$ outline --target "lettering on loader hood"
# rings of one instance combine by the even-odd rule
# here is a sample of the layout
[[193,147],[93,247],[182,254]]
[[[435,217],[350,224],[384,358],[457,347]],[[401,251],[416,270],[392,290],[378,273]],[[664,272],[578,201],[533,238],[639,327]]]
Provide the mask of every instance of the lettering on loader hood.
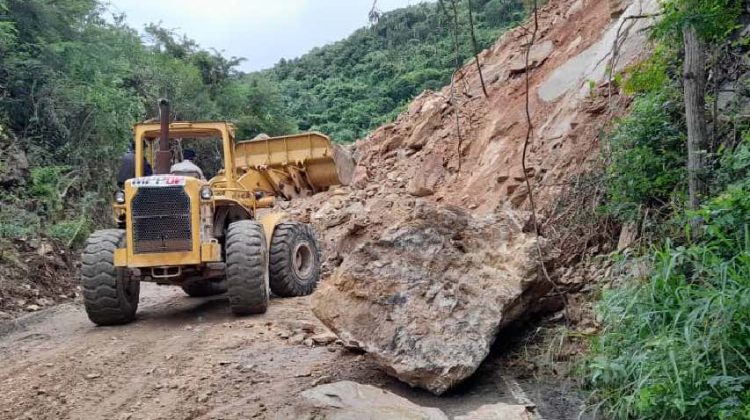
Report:
[[132,185],[135,187],[157,187],[180,186],[184,186],[186,182],[186,178],[181,176],[173,176],[156,176],[136,178],[131,181]]

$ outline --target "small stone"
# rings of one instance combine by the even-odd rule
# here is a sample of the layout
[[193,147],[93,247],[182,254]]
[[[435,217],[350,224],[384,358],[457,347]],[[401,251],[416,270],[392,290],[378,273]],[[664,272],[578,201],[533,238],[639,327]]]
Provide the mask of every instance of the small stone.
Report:
[[252,371],[255,367],[256,366],[251,364],[249,365],[238,365],[237,367],[240,372],[244,373],[248,373]]
[[332,377],[327,375],[325,375],[318,378],[313,381],[312,386],[314,387],[325,383],[329,383],[332,379]]
[[101,374],[97,373],[90,373],[92,374],[87,374],[85,377],[90,380],[100,378],[101,376]]
[[305,377],[310,377],[312,374],[312,372],[308,370],[306,371],[301,371],[296,373],[295,376],[296,378]]
[[315,344],[322,345],[327,345],[335,342],[338,338],[336,335],[330,332],[326,332],[312,336],[311,339]]
[[294,335],[288,339],[288,342],[293,345],[297,345],[302,344],[305,340],[305,336],[303,333],[299,333]]
[[312,339],[310,338],[308,338],[303,341],[303,342],[305,346],[309,347],[313,347],[314,343]]
[[31,304],[26,306],[26,310],[31,311],[38,311],[40,308],[40,306],[35,304]]

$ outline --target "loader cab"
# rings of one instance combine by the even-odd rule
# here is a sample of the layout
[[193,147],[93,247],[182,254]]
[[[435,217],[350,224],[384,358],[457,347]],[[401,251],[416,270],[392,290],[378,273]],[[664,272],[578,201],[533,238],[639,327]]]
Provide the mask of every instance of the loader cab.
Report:
[[151,123],[137,124],[134,129],[136,149],[136,177],[143,177],[145,168],[142,162],[144,157],[154,169],[154,175],[169,175],[169,168],[157,166],[157,155],[160,150],[166,149],[171,151],[171,163],[180,160],[180,147],[175,148],[171,147],[177,142],[183,147],[187,146],[198,151],[199,159],[196,163],[202,168],[208,180],[223,171],[224,178],[230,186],[234,184],[235,178],[234,153],[235,129],[232,124],[224,122],[174,122],[169,124],[169,131],[170,147],[163,148],[160,139],[161,128],[159,124]]

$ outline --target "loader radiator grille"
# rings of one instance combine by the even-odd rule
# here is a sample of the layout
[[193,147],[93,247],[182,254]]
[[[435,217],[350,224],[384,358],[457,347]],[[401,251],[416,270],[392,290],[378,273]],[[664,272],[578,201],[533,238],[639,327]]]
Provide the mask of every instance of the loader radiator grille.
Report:
[[135,254],[192,251],[192,238],[190,204],[190,199],[181,185],[176,187],[139,188],[132,202],[132,212],[134,243],[134,250]]

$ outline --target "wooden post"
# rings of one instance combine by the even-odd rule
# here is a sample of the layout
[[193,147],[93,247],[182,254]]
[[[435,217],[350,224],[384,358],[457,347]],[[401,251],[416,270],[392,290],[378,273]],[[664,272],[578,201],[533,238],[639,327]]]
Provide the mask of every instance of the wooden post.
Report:
[[703,46],[693,25],[687,24],[683,29],[684,46],[685,50],[684,67],[684,98],[686,113],[686,119],[688,135],[687,145],[688,153],[688,165],[689,207],[694,210],[699,208],[702,200],[707,194],[707,185],[705,177],[706,164],[707,132],[705,113],[705,86],[706,82],[705,61]]

